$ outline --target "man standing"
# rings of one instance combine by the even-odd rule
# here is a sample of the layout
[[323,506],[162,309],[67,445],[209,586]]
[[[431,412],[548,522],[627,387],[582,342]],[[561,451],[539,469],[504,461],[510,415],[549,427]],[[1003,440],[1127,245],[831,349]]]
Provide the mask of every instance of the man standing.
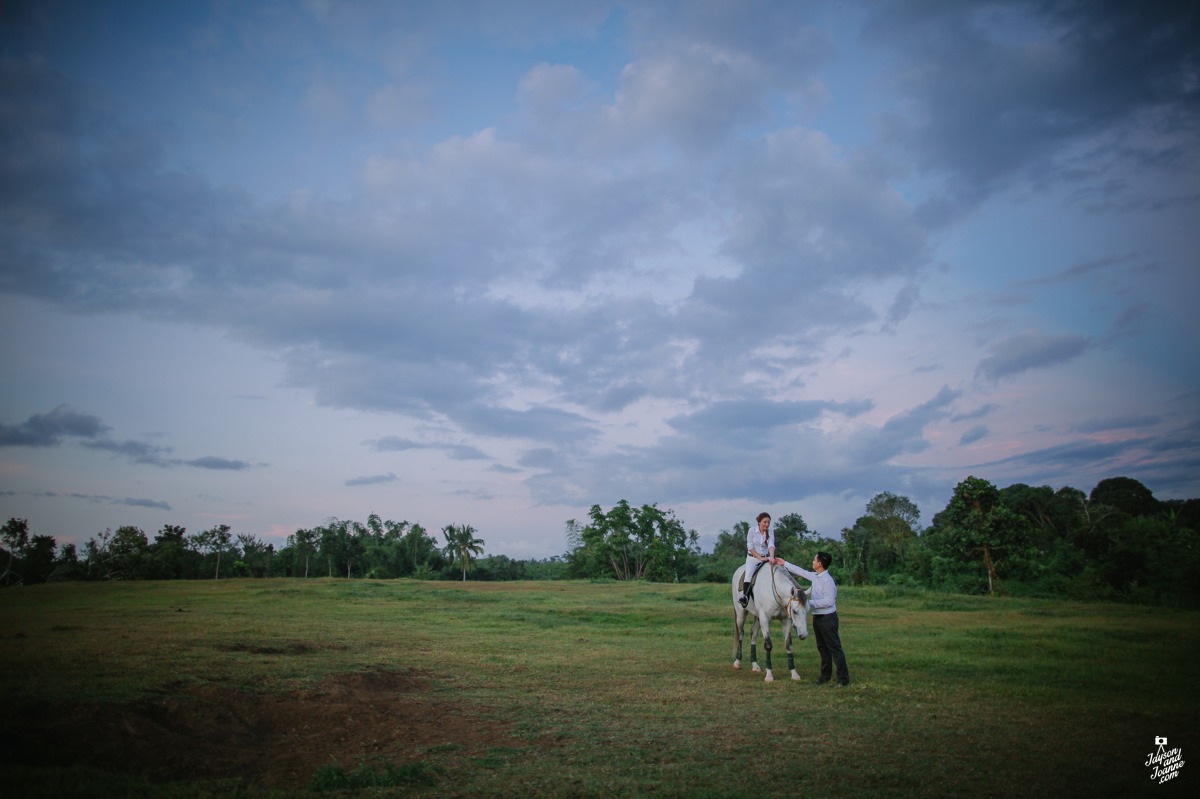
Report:
[[816,684],[821,685],[829,682],[833,673],[833,665],[836,665],[838,684],[843,687],[849,685],[848,670],[839,635],[839,624],[836,604],[837,586],[828,570],[832,558],[827,552],[818,552],[813,561],[811,572],[785,561],[783,565],[788,571],[809,581],[811,585],[809,606],[812,614],[813,629],[820,658],[820,673]]

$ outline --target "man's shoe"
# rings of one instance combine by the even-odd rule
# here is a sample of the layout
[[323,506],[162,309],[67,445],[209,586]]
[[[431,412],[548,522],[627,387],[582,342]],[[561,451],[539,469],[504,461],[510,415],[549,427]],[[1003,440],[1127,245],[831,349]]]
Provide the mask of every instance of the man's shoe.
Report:
[[839,687],[848,687],[850,683],[849,683],[848,679],[847,681],[839,681],[838,684]]
[[817,685],[823,685],[831,681],[827,678],[820,678],[815,681],[816,686]]

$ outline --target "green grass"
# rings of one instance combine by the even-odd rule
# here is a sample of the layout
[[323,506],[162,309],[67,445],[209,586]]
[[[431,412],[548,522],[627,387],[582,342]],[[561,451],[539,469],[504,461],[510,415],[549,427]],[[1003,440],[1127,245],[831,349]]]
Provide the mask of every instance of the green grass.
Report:
[[[813,686],[818,659],[813,638],[795,645],[803,684],[789,681],[782,645],[774,650],[775,684],[747,670],[733,671],[730,597],[726,586],[530,582],[475,584],[320,579],[45,585],[0,591],[0,687],[7,709],[79,702],[127,702],[193,685],[214,685],[250,692],[288,692],[311,688],[328,676],[378,669],[426,675],[437,698],[467,717],[508,725],[514,744],[478,750],[442,743],[430,746],[421,765],[312,762],[312,776],[325,795],[414,796],[748,796],[805,794],[837,797],[1179,795],[1200,777],[1200,767],[1186,766],[1169,785],[1152,784],[1144,763],[1156,736],[1167,736],[1188,755],[1194,752],[1200,707],[1199,613],[1140,607],[941,595],[911,589],[843,588],[839,597],[842,635],[854,684],[847,689]],[[240,783],[146,785],[137,778],[68,764],[52,768],[9,763],[4,779],[30,796],[273,796]],[[19,734],[19,721],[8,720],[6,734]]]

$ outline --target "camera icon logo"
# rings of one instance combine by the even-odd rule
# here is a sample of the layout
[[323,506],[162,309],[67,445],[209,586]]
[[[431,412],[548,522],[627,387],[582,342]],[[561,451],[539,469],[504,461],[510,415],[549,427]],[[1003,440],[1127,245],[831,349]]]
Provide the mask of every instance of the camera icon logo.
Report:
[[1156,735],[1155,741],[1155,745],[1159,746],[1163,746],[1167,745],[1168,741],[1167,737],[1157,737]]

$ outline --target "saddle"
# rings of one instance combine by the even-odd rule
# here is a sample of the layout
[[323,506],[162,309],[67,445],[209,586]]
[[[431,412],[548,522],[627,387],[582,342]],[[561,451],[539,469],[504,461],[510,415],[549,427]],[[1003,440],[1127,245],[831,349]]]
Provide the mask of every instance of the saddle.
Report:
[[[738,589],[741,591],[746,592],[748,596],[754,596],[754,588],[752,583],[748,591],[746,591],[746,576],[744,572],[739,579]],[[757,578],[759,572],[761,572],[763,568],[770,568],[765,565],[755,572],[755,578]]]

